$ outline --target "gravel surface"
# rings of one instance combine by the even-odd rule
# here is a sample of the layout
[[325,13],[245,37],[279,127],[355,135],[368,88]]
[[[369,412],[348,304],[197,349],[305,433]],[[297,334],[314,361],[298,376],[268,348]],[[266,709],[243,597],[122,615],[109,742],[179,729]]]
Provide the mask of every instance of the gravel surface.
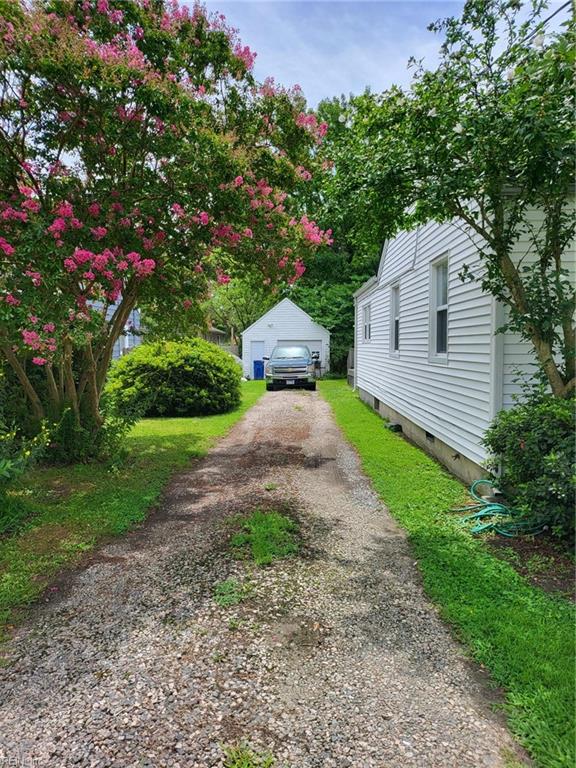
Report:
[[[142,527],[97,551],[82,568],[61,582],[46,604],[37,607],[9,645],[9,665],[0,671],[0,766],[199,768],[224,765],[223,746],[243,742],[275,754],[277,768],[460,768],[505,767],[507,754],[519,754],[501,719],[492,713],[493,695],[427,600],[405,537],[379,501],[359,467],[357,457],[338,431],[327,404],[310,392],[268,393],[206,458],[174,479],[159,509]],[[258,507],[288,509],[301,523],[304,546],[300,556],[259,570],[229,557],[226,542],[231,530],[226,517]],[[250,585],[248,600],[224,609],[213,600],[214,584],[232,576]]]

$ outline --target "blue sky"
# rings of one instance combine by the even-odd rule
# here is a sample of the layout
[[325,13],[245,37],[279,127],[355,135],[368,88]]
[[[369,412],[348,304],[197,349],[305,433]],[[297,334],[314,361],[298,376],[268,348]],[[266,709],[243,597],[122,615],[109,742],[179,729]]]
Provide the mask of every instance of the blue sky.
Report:
[[310,106],[315,106],[322,98],[336,95],[362,92],[368,84],[374,92],[381,91],[394,83],[406,85],[412,76],[405,66],[411,55],[424,59],[428,67],[434,65],[440,40],[425,27],[440,16],[459,15],[463,1],[438,2],[434,0],[387,0],[360,2],[329,0],[310,0],[303,2],[288,0],[235,0],[224,2],[204,0],[208,10],[223,12],[231,25],[238,28],[243,41],[258,53],[254,73],[260,81],[270,74],[282,85],[301,84]]

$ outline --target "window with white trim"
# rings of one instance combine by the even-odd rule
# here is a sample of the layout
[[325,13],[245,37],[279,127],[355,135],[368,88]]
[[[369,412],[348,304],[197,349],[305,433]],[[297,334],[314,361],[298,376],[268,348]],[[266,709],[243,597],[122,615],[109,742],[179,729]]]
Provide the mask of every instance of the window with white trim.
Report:
[[366,341],[370,341],[371,337],[371,305],[369,304],[363,307],[363,339],[366,343]]
[[444,258],[432,265],[431,294],[431,357],[443,360],[447,359],[448,339],[448,259]]
[[399,343],[400,337],[400,285],[396,285],[391,287],[391,324],[390,347],[392,353],[399,353],[400,347]]

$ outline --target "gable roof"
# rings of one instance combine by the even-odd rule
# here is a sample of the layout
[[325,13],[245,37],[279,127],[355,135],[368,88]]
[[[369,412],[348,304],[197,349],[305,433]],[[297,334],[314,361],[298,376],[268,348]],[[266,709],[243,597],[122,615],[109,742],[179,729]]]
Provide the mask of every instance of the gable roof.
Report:
[[287,303],[288,304],[299,312],[304,315],[315,325],[323,331],[327,333],[331,333],[326,328],[318,323],[306,312],[294,302],[290,299],[286,297],[279,302],[262,315],[242,332],[241,335],[243,335],[280,306]]

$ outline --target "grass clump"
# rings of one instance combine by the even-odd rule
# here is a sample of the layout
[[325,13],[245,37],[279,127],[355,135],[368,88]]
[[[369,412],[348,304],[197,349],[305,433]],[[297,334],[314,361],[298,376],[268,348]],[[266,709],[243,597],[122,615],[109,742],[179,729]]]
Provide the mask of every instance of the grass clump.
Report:
[[297,525],[291,518],[276,511],[255,510],[247,517],[240,519],[240,530],[232,536],[231,541],[232,550],[235,556],[242,559],[252,559],[257,566],[268,565],[275,560],[292,556],[299,551],[299,543],[297,535]]
[[225,759],[224,764],[225,768],[273,768],[275,761],[272,755],[268,753],[257,753],[244,744],[236,746],[231,746],[224,749]]
[[251,591],[251,586],[247,583],[242,583],[233,578],[231,578],[218,583],[215,587],[214,592],[214,601],[221,607],[227,607],[239,604],[248,597]]
[[494,556],[483,541],[472,537],[448,511],[463,504],[464,487],[423,452],[384,427],[381,418],[365,405],[343,381],[321,382],[320,391],[332,407],[338,424],[359,453],[363,469],[390,510],[407,531],[422,574],[426,591],[441,608],[443,616],[452,623],[476,660],[488,668],[494,680],[505,689],[505,706],[511,729],[541,768],[572,768],[575,763],[574,724],[574,665],[575,661],[574,606],[531,585],[510,564]]
[[241,406],[233,412],[205,417],[144,419],[136,425],[126,440],[127,458],[112,473],[108,465],[95,463],[33,468],[15,481],[12,491],[25,509],[26,524],[17,533],[0,538],[0,638],[3,626],[15,619],[14,611],[36,599],[43,591],[57,571],[78,561],[83,553],[97,545],[102,539],[122,534],[145,519],[148,511],[155,502],[173,473],[186,466],[191,459],[204,456],[216,440],[225,434],[258,399],[264,392],[263,382],[243,382]]

